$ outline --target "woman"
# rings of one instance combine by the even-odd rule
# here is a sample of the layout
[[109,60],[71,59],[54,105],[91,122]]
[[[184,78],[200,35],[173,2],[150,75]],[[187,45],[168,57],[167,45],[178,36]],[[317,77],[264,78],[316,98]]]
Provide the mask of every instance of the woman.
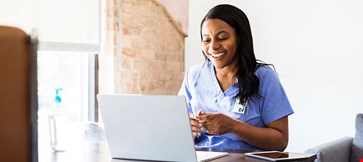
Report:
[[288,99],[275,71],[269,67],[269,65],[256,60],[253,48],[253,43],[250,26],[247,16],[239,9],[231,5],[224,5],[217,5],[208,12],[201,22],[201,28],[202,50],[206,60],[204,63],[191,67],[186,74],[181,88],[179,94],[186,97],[189,109],[193,135],[195,139],[196,146],[210,148],[233,150],[278,150],[282,151],[287,147],[288,141],[288,117],[293,111]]

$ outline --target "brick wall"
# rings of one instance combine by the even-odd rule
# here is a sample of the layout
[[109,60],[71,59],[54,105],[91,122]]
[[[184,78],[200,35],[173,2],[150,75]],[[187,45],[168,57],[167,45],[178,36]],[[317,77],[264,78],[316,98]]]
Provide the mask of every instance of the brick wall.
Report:
[[103,51],[100,57],[100,82],[99,86],[101,93],[122,93],[145,94],[177,94],[183,78],[184,73],[184,37],[186,36],[179,25],[174,20],[163,5],[157,0],[107,0],[106,7],[107,12],[105,13],[106,20],[104,29],[106,34],[103,37]]

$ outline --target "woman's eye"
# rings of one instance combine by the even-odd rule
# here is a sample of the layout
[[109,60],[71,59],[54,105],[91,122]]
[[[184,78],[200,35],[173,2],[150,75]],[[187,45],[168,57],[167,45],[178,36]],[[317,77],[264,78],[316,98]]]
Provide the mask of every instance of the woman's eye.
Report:
[[207,43],[211,41],[207,39],[202,41],[205,43]]
[[223,37],[219,38],[219,40],[226,40],[228,38],[226,37]]

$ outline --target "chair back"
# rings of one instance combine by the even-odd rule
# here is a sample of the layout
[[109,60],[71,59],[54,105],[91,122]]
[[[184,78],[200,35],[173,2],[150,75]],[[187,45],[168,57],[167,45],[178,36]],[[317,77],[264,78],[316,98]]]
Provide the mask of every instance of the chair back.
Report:
[[355,132],[356,130],[355,136],[352,143],[351,154],[350,161],[358,161],[362,162],[363,160],[363,113],[359,113],[356,115],[355,126]]
[[25,162],[34,162],[38,161],[38,147],[37,124],[37,67],[36,55],[37,47],[37,41],[33,37],[28,35],[23,31],[17,28],[6,26],[0,26],[0,101],[0,161]]

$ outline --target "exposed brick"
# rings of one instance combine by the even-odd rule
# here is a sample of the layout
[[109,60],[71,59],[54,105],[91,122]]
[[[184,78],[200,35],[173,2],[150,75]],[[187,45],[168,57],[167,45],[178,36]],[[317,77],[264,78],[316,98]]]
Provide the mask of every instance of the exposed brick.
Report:
[[137,82],[140,80],[140,75],[138,71],[132,71],[127,69],[123,69],[122,72],[122,80],[126,82],[136,83]]
[[161,52],[156,52],[155,55],[155,59],[165,61],[167,60],[167,53],[163,51],[159,51]]
[[155,59],[156,51],[148,49],[140,49],[137,51],[139,51],[138,53],[139,59],[146,59],[148,60]]
[[126,25],[123,27],[123,35],[128,35],[139,36],[141,31],[141,29],[139,28],[134,27],[130,27]]
[[125,58],[123,59],[122,60],[121,65],[121,69],[133,69],[134,67],[134,62],[133,64],[134,60],[133,59]]
[[127,56],[127,58],[132,58],[136,57],[137,53],[137,50],[135,49],[129,49],[123,48],[122,53],[122,55]]
[[[108,57],[113,56],[113,58],[103,62],[102,65],[105,69],[101,70],[106,79],[112,79],[113,74],[113,84],[101,84],[107,88],[107,85],[111,85],[116,93],[131,93],[154,94],[176,94],[179,90],[183,77],[184,69],[184,35],[178,31],[169,16],[165,14],[165,9],[154,2],[158,0],[108,0],[107,7],[106,17],[107,25],[106,24],[107,35],[106,44],[104,50],[109,53],[102,57]],[[112,62],[109,66],[107,61]],[[109,70],[113,72],[103,72]],[[111,81],[104,81],[110,83]]]
[[116,6],[120,4],[121,0],[111,0],[112,4],[112,5]]

